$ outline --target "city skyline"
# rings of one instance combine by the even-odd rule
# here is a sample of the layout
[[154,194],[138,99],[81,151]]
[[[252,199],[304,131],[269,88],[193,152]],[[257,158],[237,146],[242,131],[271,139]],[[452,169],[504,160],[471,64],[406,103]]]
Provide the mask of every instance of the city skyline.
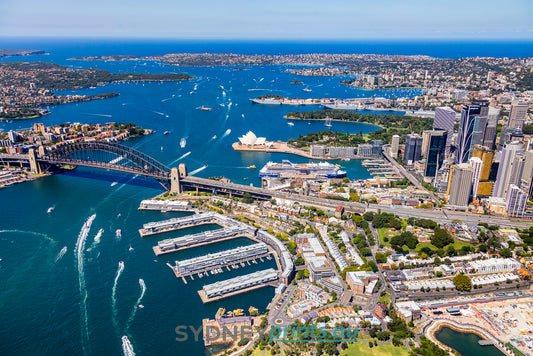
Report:
[[200,6],[190,3],[156,0],[147,7],[146,3],[136,0],[125,3],[110,3],[99,0],[89,3],[67,3],[63,0],[54,0],[44,3],[33,0],[18,2],[9,0],[2,5],[0,13],[0,32],[3,36],[68,37],[180,38],[185,39],[296,39],[304,40],[325,39],[512,39],[520,40],[533,39],[533,21],[527,15],[533,11],[533,3],[523,0],[514,0],[504,6],[496,1],[471,1],[466,3],[455,0],[434,2],[430,4],[412,0],[400,3],[389,1],[375,4],[340,1],[326,5],[317,1],[298,1],[286,3],[277,1],[259,4],[242,1],[235,1],[229,4],[208,0]]

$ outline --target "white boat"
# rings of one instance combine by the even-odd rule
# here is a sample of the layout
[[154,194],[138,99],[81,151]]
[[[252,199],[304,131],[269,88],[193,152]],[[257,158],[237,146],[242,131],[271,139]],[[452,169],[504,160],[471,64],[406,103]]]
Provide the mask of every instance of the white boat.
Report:
[[292,127],[293,125],[294,127],[294,123],[290,122],[288,122],[288,125]]
[[130,244],[129,251],[133,251],[134,249]]
[[121,229],[117,229],[116,232],[116,237],[119,238],[121,237]]
[[52,213],[54,211],[54,207],[49,207],[47,211],[48,214]]
[[144,307],[144,305],[140,304],[138,307],[141,309],[145,308]]
[[217,135],[215,135],[211,138],[214,139],[218,138],[217,137]]
[[186,146],[186,139],[184,138],[183,137],[180,141],[180,147],[183,148]]
[[302,88],[302,91],[307,92],[312,92],[312,90],[308,88],[304,88],[303,90]]

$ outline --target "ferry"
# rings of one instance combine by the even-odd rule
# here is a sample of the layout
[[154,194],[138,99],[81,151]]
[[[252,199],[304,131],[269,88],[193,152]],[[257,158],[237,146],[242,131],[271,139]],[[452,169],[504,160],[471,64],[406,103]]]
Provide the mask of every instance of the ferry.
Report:
[[123,352],[124,356],[135,356],[135,353],[133,349],[132,345],[127,336],[123,336],[122,339],[122,344]]
[[119,238],[121,237],[121,229],[117,229],[116,232],[116,237]]
[[346,171],[341,170],[340,166],[325,162],[301,164],[294,164],[287,160],[283,160],[282,163],[269,162],[260,170],[259,175],[260,178],[277,177],[283,178],[288,177],[306,177],[329,178],[341,178],[346,177]]

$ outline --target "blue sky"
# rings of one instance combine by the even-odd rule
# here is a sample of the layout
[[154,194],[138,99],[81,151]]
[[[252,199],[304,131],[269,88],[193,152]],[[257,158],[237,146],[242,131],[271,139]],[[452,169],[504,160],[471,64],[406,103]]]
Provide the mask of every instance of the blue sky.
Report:
[[0,0],[0,36],[31,36],[98,37],[102,36],[129,37],[232,39],[373,39],[450,38],[473,39],[487,38],[504,39],[533,39],[533,0],[461,0],[422,0],[418,1],[410,0],[332,0],[326,1],[304,0],[225,1],[203,0],[194,1],[164,0]]

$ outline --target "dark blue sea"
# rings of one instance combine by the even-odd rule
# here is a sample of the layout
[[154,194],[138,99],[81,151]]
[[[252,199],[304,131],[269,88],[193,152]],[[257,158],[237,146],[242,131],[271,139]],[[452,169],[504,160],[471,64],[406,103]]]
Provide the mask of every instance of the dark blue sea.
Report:
[[[0,309],[0,355],[56,355],[65,354],[108,355],[121,353],[121,336],[127,335],[138,355],[159,355],[164,354],[201,355],[205,351],[201,340],[176,341],[175,328],[180,325],[200,326],[202,318],[212,318],[219,307],[230,309],[256,307],[264,311],[274,293],[271,287],[204,305],[196,293],[204,284],[274,266],[269,262],[183,284],[164,263],[250,243],[244,238],[156,258],[151,248],[159,239],[199,231],[194,229],[141,240],[137,230],[146,222],[169,218],[178,214],[138,211],[139,202],[162,192],[157,184],[148,180],[80,167],[75,172],[57,175],[1,189],[0,240]],[[0,39],[0,48],[43,49],[48,55],[3,58],[2,61],[48,61],[76,68],[99,68],[115,72],[186,73],[196,77],[191,81],[167,83],[117,83],[95,88],[66,92],[89,94],[116,92],[121,95],[112,99],[50,107],[51,114],[35,120],[0,122],[0,130],[30,128],[35,121],[50,125],[68,122],[94,123],[131,122],[157,131],[149,136],[125,142],[169,166],[185,163],[191,173],[202,177],[225,176],[239,183],[260,185],[256,170],[247,168],[253,164],[259,168],[267,162],[288,159],[295,162],[306,162],[303,158],[280,154],[234,152],[230,145],[249,130],[270,140],[284,140],[327,128],[320,122],[296,122],[290,127],[282,116],[296,108],[287,106],[264,106],[252,104],[249,99],[266,93],[294,97],[313,97],[414,96],[420,93],[416,90],[390,91],[363,91],[339,85],[340,77],[299,77],[287,72],[288,66],[247,67],[244,72],[225,67],[182,68],[148,61],[104,62],[70,61],[70,57],[121,54],[148,55],[178,52],[219,52],[279,54],[322,52],[345,52],[408,54],[424,54],[437,57],[484,56],[511,57],[533,56],[531,44],[495,42],[478,43],[426,42],[298,42],[216,42],[79,39]],[[358,160],[339,162],[353,179],[371,177]],[[333,130],[369,133],[377,128],[372,125],[333,123]],[[94,213],[95,217],[89,230],[82,226]],[[305,81],[305,86],[289,84],[296,78]],[[210,112],[196,109],[202,105],[212,108]],[[115,229],[122,229],[121,239],[115,236]],[[124,270],[119,270],[119,261],[124,261]],[[311,89],[310,94],[301,90],[304,86]],[[143,279],[146,288],[142,289],[139,279]],[[53,213],[47,214],[48,207],[54,207]]]

